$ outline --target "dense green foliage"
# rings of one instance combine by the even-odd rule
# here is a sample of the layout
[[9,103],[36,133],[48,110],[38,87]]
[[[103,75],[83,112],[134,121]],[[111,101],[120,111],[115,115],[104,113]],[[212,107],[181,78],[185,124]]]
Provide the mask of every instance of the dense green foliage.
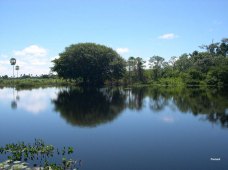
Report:
[[[149,59],[149,63],[150,69],[143,69],[143,64],[145,61],[140,60],[140,66],[139,63],[138,58],[130,57],[128,60],[128,72],[125,78],[125,82],[136,83],[138,82],[171,85],[214,85],[219,86],[228,85],[228,39],[224,39],[219,43],[213,43],[209,45],[204,45],[199,46],[207,51],[201,52],[195,51],[189,54],[183,54],[179,57],[172,56],[169,61],[165,61],[165,59],[159,56],[154,56]],[[138,73],[140,69],[140,75]]]
[[57,72],[59,77],[66,79],[71,79],[80,81],[84,84],[93,85],[102,85],[107,80],[111,81],[116,80],[122,78],[125,72],[125,63],[123,59],[112,49],[105,46],[92,43],[78,43],[80,44],[75,44],[65,48],[65,51],[62,53],[60,53],[60,58],[53,60],[54,66],[51,70]]

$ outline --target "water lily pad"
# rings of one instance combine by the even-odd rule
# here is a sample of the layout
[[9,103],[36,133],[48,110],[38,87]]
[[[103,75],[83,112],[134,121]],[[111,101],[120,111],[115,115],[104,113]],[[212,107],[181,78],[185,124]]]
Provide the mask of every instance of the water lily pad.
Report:
[[[41,159],[46,156],[51,159],[51,157],[53,157],[55,153],[59,151],[58,149],[56,150],[53,145],[47,145],[40,139],[35,139],[35,143],[33,144],[26,144],[23,142],[8,144],[4,147],[2,148],[4,152],[0,153],[3,154],[9,154],[8,158],[9,159],[3,162],[0,162],[0,170],[4,169],[9,170],[16,170],[14,169],[23,170],[21,169],[26,170],[24,169],[31,170],[41,170],[46,169],[51,170],[58,169],[75,167],[73,160],[64,158],[64,160],[62,163],[58,164],[57,165],[52,162],[48,162],[50,161],[45,159]],[[73,153],[73,149],[72,147],[68,147],[68,153],[65,146],[63,149],[64,154],[65,153],[69,155]],[[35,160],[33,159],[40,160],[40,163],[37,168],[37,164],[33,164],[36,166],[34,167],[31,166],[34,162],[30,165],[30,163]],[[27,161],[32,161],[29,163],[25,162]]]

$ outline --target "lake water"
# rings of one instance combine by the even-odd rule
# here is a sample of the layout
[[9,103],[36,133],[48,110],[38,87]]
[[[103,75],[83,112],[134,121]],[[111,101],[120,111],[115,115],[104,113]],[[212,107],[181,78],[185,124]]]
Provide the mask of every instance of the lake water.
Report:
[[[188,88],[183,89],[179,89],[151,87],[152,88],[141,88],[129,89],[119,88],[111,89],[105,88],[96,90],[92,89],[66,88],[44,88],[25,90],[18,90],[11,88],[6,88],[0,89],[0,146],[17,141],[33,142],[35,138],[41,138],[48,144],[52,144],[57,147],[72,146],[76,149],[72,156],[74,159],[81,160],[81,170],[198,170],[228,170],[228,94],[225,90]],[[4,157],[0,156],[0,161],[3,161]]]

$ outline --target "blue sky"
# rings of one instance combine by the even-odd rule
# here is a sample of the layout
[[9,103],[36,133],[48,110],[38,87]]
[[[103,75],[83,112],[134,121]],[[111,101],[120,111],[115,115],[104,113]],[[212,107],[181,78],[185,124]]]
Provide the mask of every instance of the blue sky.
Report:
[[219,41],[223,38],[228,36],[228,15],[227,10],[228,4],[228,0],[128,0],[29,0],[0,0],[0,75],[12,75],[9,63],[9,59],[14,56],[17,60],[17,64],[21,66],[20,74],[47,74],[51,65],[50,61],[71,44],[82,42],[93,42],[109,46],[116,50],[126,59],[130,56],[141,57],[146,60],[155,55],[161,56],[168,60],[172,56],[179,56],[185,52],[189,53],[195,50],[201,50],[197,47],[202,44],[209,44],[212,40]]

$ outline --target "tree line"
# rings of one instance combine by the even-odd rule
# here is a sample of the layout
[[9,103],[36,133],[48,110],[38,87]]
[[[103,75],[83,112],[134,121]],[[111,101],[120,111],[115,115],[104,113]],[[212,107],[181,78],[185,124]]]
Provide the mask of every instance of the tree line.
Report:
[[149,69],[144,66],[146,62],[140,57],[135,57],[131,56],[126,62],[114,49],[105,46],[93,43],[84,43],[74,44],[68,47],[66,47],[64,52],[60,53],[60,58],[53,60],[54,66],[51,71],[57,72],[59,77],[69,80],[73,80],[84,85],[91,85],[93,86],[116,82],[124,84],[149,83],[168,84],[166,85],[181,83],[179,84],[196,85],[218,85],[220,86],[228,84],[228,38],[224,38],[218,43],[212,43],[208,45],[203,45],[199,47],[205,50],[203,52],[195,51],[189,54],[185,53],[178,57],[174,56],[167,62],[163,57],[155,55],[149,58]]
[[207,85],[227,85],[228,83],[228,38],[224,38],[218,43],[212,43],[208,45],[203,45],[199,47],[206,50],[204,52],[194,51],[189,54],[185,53],[178,57],[175,56],[171,57],[169,61],[165,61],[163,57],[157,55],[150,57],[149,62],[149,69],[145,69],[145,62],[142,58],[138,57],[130,57],[127,61],[127,73],[123,79],[129,83],[134,83],[138,82],[147,83],[152,82],[169,84],[173,84],[180,83],[190,85],[198,85],[202,84]]

